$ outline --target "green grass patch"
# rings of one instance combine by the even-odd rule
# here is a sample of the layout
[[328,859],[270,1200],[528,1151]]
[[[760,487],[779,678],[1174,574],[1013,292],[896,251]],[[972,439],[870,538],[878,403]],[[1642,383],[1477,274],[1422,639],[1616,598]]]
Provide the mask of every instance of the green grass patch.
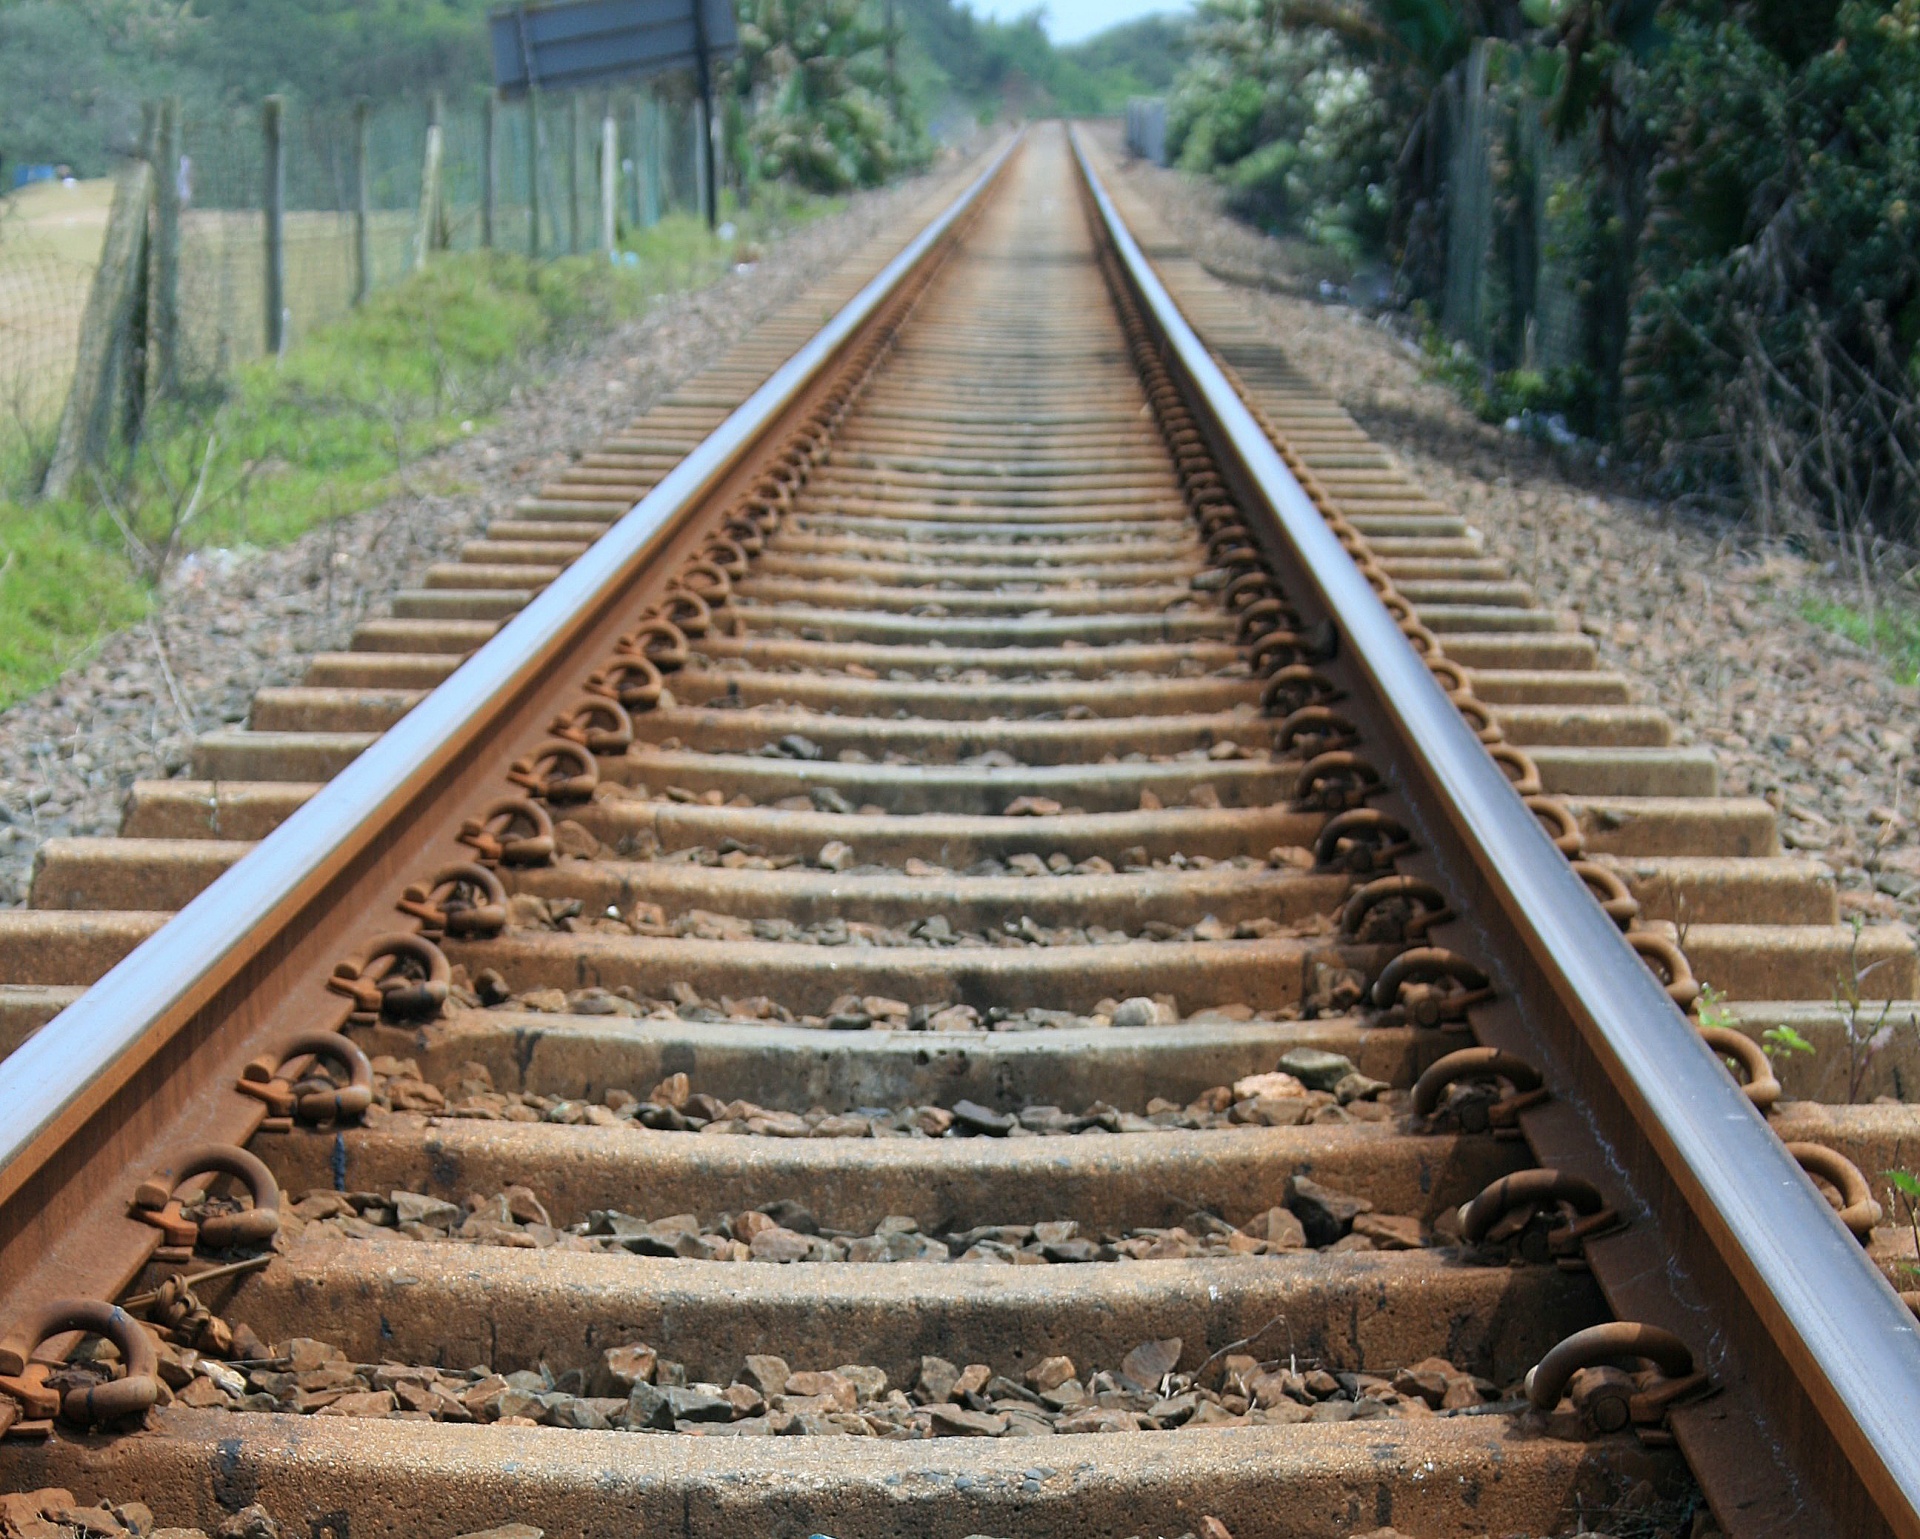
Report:
[[102,636],[139,619],[169,564],[191,548],[275,546],[329,519],[360,512],[413,483],[421,457],[483,426],[518,384],[535,376],[560,353],[641,312],[658,295],[705,286],[779,234],[840,207],[839,201],[770,190],[747,211],[729,212],[736,238],[723,242],[691,216],[675,215],[644,231],[623,232],[622,253],[534,261],[502,252],[451,254],[300,343],[284,358],[247,364],[216,389],[187,390],[151,409],[142,440],[59,502],[34,499],[51,447],[51,428],[37,440],[0,446],[0,708],[44,686]]
[[1920,612],[1904,606],[1876,607],[1872,614],[1843,603],[1827,599],[1805,599],[1800,610],[1803,618],[1871,650],[1886,660],[1896,679],[1909,685],[1920,679]]

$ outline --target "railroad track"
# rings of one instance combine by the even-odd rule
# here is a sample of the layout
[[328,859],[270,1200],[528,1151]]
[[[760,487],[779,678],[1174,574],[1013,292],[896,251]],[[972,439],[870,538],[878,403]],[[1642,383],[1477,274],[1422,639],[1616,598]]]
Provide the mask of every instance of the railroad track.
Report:
[[[315,1532],[445,1536],[518,1520],[554,1533],[1331,1534],[1918,1533],[1914,1324],[1891,1287],[1913,1252],[1862,1185],[1910,1159],[1907,1106],[1834,1104],[1845,1035],[1916,992],[1908,939],[1841,926],[1824,869],[1780,854],[1770,807],[1715,795],[1714,770],[1573,629],[1256,334],[1101,157],[1053,125],[1035,131],[724,361],[522,505],[293,688],[260,691],[249,728],[203,739],[191,778],[136,786],[121,839],[50,842],[27,910],[0,915],[0,1018],[22,1043],[0,1069],[0,1479],[125,1500],[207,1527],[252,1501]],[[1776,1073],[1759,1045],[1786,1026],[1814,1045]],[[1863,1093],[1901,1089],[1904,1045],[1876,1058]]]

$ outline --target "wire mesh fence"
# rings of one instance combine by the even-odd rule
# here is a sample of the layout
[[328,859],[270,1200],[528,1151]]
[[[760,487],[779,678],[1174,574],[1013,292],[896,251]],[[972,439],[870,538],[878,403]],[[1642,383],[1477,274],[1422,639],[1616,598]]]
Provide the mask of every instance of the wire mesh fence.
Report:
[[[51,439],[78,433],[75,399],[85,392],[218,387],[245,363],[296,344],[444,253],[492,247],[541,259],[599,250],[702,202],[693,107],[684,87],[672,81],[629,90],[547,94],[532,101],[415,101],[387,105],[290,103],[182,117],[170,103],[148,106],[140,156],[149,169],[134,210],[116,208],[132,182],[35,185],[0,201],[0,460],[58,461]],[[139,268],[102,282],[103,253]],[[93,329],[138,327],[138,335],[100,339]],[[90,395],[82,415],[102,417]]]

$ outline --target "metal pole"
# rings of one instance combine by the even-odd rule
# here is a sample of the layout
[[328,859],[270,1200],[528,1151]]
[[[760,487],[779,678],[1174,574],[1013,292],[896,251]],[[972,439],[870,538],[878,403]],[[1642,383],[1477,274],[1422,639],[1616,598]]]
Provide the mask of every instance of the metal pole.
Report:
[[284,97],[270,94],[263,102],[263,127],[265,162],[264,210],[265,218],[265,336],[267,353],[276,356],[283,354],[287,344],[284,230],[285,194]]
[[645,211],[644,179],[647,173],[644,146],[646,142],[642,114],[642,97],[635,95],[630,104],[630,159],[632,167],[632,176],[629,186],[629,209],[631,222],[636,230],[646,226]]
[[665,105],[656,94],[648,93],[647,175],[647,222],[650,227],[660,221],[670,200],[670,190],[666,178],[666,126]]
[[362,304],[371,292],[370,213],[370,182],[368,148],[368,127],[370,103],[362,97],[353,106],[352,172],[353,176],[353,232],[355,267],[354,305]]
[[619,171],[617,126],[610,98],[604,110],[601,128],[600,201],[600,248],[610,254],[615,250],[617,232],[616,225],[618,177]]
[[568,207],[568,251],[577,255],[582,248],[579,172],[584,132],[585,103],[579,91],[572,93],[569,123],[566,192]]
[[150,299],[150,352],[155,395],[164,399],[178,385],[178,287],[181,205],[179,167],[181,133],[179,97],[169,96],[161,102],[153,168],[154,227],[152,241],[152,273]]
[[496,96],[490,93],[485,99],[483,105],[481,139],[482,177],[482,197],[480,242],[483,249],[490,249],[494,246],[497,190],[496,145]]
[[413,259],[413,271],[424,271],[430,251],[436,248],[441,209],[441,185],[443,154],[443,95],[435,90],[430,97],[416,238]]
[[696,119],[700,142],[696,147],[704,212],[709,229],[716,229],[718,221],[718,194],[713,139],[713,97],[711,59],[705,10],[706,0],[695,0],[692,8],[695,35]]

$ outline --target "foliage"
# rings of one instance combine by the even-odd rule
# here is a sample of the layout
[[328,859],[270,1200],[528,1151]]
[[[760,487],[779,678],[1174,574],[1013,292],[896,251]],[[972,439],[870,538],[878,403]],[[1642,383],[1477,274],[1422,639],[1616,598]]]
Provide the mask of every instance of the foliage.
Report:
[[1169,152],[1185,168],[1216,173],[1232,191],[1235,207],[1267,229],[1295,228],[1352,259],[1382,243],[1388,209],[1385,192],[1395,149],[1374,65],[1359,62],[1330,35],[1283,29],[1271,0],[1205,0],[1197,25],[1194,56],[1169,105]]
[[719,263],[690,264],[686,251],[709,238],[691,219],[648,232],[647,259],[635,267],[579,257],[540,264],[500,252],[448,256],[295,347],[283,360],[249,365],[220,392],[184,396],[155,405],[136,448],[65,501],[28,503],[24,476],[9,475],[0,512],[0,705],[47,683],[100,635],[138,619],[169,561],[194,547],[264,545],[286,541],[328,519],[354,513],[430,475],[422,457],[476,428],[542,362],[639,311],[664,284],[710,278]]
[[1802,617],[1880,655],[1888,661],[1896,678],[1905,685],[1920,682],[1920,613],[1907,603],[1897,607],[1877,603],[1871,610],[1855,607],[1830,599],[1808,599],[1801,605]]
[[1669,42],[1646,70],[1646,121],[1663,149],[1650,181],[1651,213],[1639,256],[1643,286],[1626,363],[1628,442],[1663,462],[1676,489],[1747,499],[1768,526],[1796,528],[1826,518],[1845,539],[1855,529],[1910,537],[1920,505],[1920,419],[1913,388],[1920,379],[1920,262],[1913,245],[1920,208],[1920,3],[1845,0],[1822,29],[1820,8],[1767,22],[1735,13],[1718,0],[1689,0],[1665,21]]
[[1056,49],[1045,32],[1040,4],[1023,16],[1004,22],[980,17],[962,0],[895,0],[907,50],[907,69],[916,93],[932,113],[944,102],[961,104],[980,120],[1042,116],[1051,113],[1087,114],[1119,112],[1129,96],[1168,89],[1187,45],[1184,25],[1159,16],[1119,25],[1077,45]]
[[[1175,135],[1185,164],[1221,177],[1251,215],[1393,263],[1403,301],[1439,298],[1448,272],[1479,264],[1484,301],[1468,315],[1480,369],[1455,371],[1481,411],[1498,414],[1526,393],[1578,392],[1562,408],[1583,432],[1621,439],[1676,495],[1750,515],[1767,531],[1835,536],[1843,548],[1920,535],[1920,0],[1370,0],[1206,0],[1200,47],[1176,94]],[[1484,252],[1446,251],[1456,157],[1468,52],[1478,42],[1488,57],[1494,245]],[[1549,268],[1564,276],[1579,318],[1578,368],[1557,382],[1533,366],[1527,326],[1539,313],[1535,279]]]
[[734,72],[736,93],[750,106],[748,138],[758,175],[788,179],[815,192],[830,193],[879,184],[903,165],[924,158],[925,142],[921,125],[895,84],[888,60],[889,32],[873,24],[860,0],[746,0],[740,10],[742,50]]

